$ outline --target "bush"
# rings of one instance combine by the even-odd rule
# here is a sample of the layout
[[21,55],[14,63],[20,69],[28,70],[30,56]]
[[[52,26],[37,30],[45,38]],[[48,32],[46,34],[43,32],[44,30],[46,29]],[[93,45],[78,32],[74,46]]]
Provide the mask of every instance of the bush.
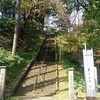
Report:
[[6,89],[10,89],[13,84],[18,78],[20,75],[20,74],[25,67],[26,63],[24,59],[18,56],[12,56],[10,51],[7,51],[1,48],[0,49],[0,66],[6,66],[7,71],[6,74]]

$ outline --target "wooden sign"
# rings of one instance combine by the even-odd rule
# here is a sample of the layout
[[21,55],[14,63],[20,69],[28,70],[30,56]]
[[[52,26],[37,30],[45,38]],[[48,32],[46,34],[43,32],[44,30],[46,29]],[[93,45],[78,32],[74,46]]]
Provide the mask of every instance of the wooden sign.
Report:
[[5,76],[6,72],[6,66],[0,66],[0,100],[3,98],[4,89],[5,85],[5,78],[6,74]]
[[93,53],[93,49],[89,50],[84,49],[86,50],[84,50],[83,48],[83,53],[84,67],[85,80],[86,86],[86,96],[89,97],[96,97],[96,93],[95,84],[94,69],[94,62]]

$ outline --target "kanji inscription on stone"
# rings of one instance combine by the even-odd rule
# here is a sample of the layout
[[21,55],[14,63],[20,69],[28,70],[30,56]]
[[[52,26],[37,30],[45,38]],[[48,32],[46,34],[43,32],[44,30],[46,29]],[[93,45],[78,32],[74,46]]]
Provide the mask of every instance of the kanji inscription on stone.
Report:
[[86,88],[86,96],[91,97],[91,96],[94,97],[96,96],[95,83],[94,70],[94,62],[93,53],[93,49],[89,50],[84,50],[83,48],[83,53],[84,67],[85,78]]

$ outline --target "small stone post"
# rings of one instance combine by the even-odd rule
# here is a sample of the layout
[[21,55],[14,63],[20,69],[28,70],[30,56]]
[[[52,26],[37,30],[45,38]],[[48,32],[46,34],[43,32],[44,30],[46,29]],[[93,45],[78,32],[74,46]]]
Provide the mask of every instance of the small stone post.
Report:
[[6,66],[0,66],[0,100],[4,99],[3,98],[4,91],[5,83],[6,70]]
[[74,75],[73,74],[74,68],[69,68],[68,71],[68,79],[69,91],[69,100],[74,100]]

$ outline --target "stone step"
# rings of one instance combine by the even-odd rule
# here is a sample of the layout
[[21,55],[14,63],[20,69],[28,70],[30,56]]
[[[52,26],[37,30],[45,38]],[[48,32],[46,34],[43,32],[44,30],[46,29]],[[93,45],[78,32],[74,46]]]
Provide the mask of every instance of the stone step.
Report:
[[20,99],[18,100],[53,100],[53,97],[49,96],[45,96],[37,97],[39,96],[35,96],[31,97],[19,97]]

